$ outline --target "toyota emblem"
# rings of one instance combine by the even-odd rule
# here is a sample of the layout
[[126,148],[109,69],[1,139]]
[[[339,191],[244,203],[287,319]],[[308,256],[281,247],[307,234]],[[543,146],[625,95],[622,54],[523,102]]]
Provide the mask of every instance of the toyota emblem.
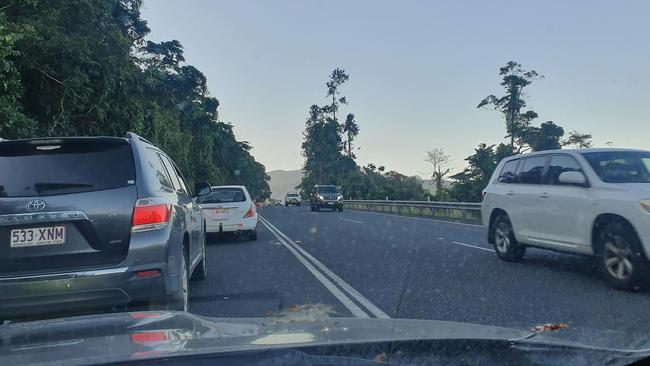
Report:
[[27,209],[30,211],[41,211],[45,209],[46,207],[46,202],[45,202],[42,200],[31,200],[27,205]]

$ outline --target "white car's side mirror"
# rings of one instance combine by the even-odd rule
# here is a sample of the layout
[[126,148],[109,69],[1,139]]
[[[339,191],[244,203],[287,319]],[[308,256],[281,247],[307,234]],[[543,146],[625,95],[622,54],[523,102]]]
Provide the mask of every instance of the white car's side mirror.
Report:
[[558,180],[559,183],[568,184],[574,185],[585,186],[587,182],[585,176],[582,172],[572,171],[567,171],[569,172],[564,172],[559,175]]

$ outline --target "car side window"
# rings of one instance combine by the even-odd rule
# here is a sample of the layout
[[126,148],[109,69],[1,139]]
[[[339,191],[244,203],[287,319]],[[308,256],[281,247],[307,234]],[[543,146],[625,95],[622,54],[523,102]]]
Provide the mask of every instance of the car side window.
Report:
[[185,193],[189,195],[193,194],[192,193],[183,176],[178,167],[172,161],[172,164],[179,179],[179,181],[181,185],[181,190]]
[[515,159],[505,163],[501,172],[498,178],[498,182],[503,183],[516,183],[516,177],[517,179],[516,170],[519,163],[520,159]]
[[522,169],[518,175],[518,183],[525,184],[541,184],[541,181],[544,170],[547,158],[546,154],[541,156],[535,156],[529,157],[524,160]]
[[562,183],[558,182],[558,178],[561,173],[566,172],[572,171],[583,172],[583,171],[579,163],[571,156],[562,154],[564,155],[552,155],[550,161],[549,166],[543,180],[543,184],[558,185],[565,185]]
[[174,168],[169,160],[166,156],[158,154],[170,176],[175,190],[177,191],[181,191],[182,187],[179,179]]
[[147,162],[149,166],[155,173],[157,181],[160,183],[162,189],[165,189],[173,191],[174,190],[172,182],[170,177],[167,171],[163,165],[160,159],[158,153],[154,150],[147,147]]

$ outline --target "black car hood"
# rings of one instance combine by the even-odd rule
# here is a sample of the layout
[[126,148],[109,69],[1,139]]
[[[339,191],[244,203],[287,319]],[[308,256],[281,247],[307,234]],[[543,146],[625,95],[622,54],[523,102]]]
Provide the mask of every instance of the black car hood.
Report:
[[[181,312],[131,312],[7,324],[0,327],[0,365],[35,365],[42,364],[81,365],[176,356],[262,349],[303,347],[303,346],[394,341],[450,339],[495,340],[521,339],[531,335],[530,331],[454,322],[418,320],[326,318],[319,319],[294,317],[256,318],[234,318],[222,319],[201,317]],[[554,339],[552,344],[577,345],[576,343]],[[550,338],[535,336],[537,342],[550,342]]]

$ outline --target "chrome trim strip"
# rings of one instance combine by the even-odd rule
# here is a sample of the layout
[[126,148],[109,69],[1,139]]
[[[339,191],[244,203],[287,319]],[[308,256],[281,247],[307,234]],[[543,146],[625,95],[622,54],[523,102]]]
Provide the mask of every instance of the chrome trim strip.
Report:
[[0,226],[6,226],[24,224],[28,224],[44,222],[51,222],[88,220],[87,215],[81,211],[59,211],[55,212],[44,212],[34,213],[10,214],[0,215]]
[[125,273],[128,269],[128,267],[115,268],[98,270],[92,270],[73,272],[56,273],[50,274],[32,275],[9,277],[0,277],[0,284],[34,279],[39,280],[41,279],[46,280],[69,280],[79,278],[86,278],[107,275]]

